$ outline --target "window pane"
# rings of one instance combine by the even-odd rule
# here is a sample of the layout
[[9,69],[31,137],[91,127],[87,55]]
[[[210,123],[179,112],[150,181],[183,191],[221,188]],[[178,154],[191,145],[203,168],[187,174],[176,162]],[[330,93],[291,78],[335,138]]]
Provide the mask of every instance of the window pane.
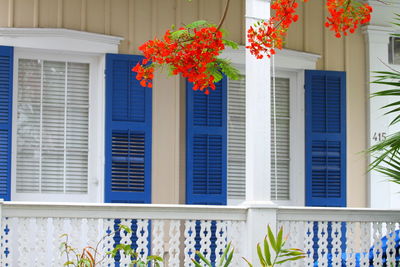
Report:
[[290,80],[287,78],[275,78],[275,90],[271,89],[271,200],[290,200],[289,190],[290,182],[289,184],[290,170]]
[[245,108],[245,80],[243,76],[243,79],[235,81],[236,80],[229,80],[228,97],[228,199],[245,199],[245,125],[246,121]]
[[72,193],[87,193],[88,143],[89,64],[20,59],[18,63],[18,110],[17,133],[17,192]]

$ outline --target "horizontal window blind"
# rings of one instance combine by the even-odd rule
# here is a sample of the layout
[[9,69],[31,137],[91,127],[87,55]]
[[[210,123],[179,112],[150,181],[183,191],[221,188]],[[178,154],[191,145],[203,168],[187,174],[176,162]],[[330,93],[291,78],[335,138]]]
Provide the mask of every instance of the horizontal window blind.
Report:
[[245,139],[245,127],[246,120],[245,107],[246,103],[245,94],[245,79],[244,78],[240,80],[229,80],[228,101],[228,195],[229,199],[245,199],[245,154],[246,150]]
[[[290,82],[289,78],[276,78],[275,79],[275,106],[273,99],[274,90],[271,90],[271,200],[289,200],[290,198],[289,191],[290,181],[289,176],[290,178]],[[274,107],[275,109],[275,121],[274,118]]]
[[17,192],[26,193],[86,193],[88,185],[88,149],[89,97],[89,64],[25,59],[18,59],[18,100],[16,186]]
[[[274,128],[273,111],[274,107],[272,97],[273,93],[271,89],[271,186],[268,190],[271,190],[271,198],[274,200],[289,200],[290,153],[290,80],[287,78],[275,78],[276,100],[276,143],[274,137]],[[245,200],[245,154],[246,150],[245,137],[246,118],[245,111],[246,107],[245,90],[245,78],[239,80],[230,80],[228,94],[228,195],[229,199],[234,199]],[[275,144],[276,146],[276,153],[277,163],[276,165],[277,175],[275,178]]]

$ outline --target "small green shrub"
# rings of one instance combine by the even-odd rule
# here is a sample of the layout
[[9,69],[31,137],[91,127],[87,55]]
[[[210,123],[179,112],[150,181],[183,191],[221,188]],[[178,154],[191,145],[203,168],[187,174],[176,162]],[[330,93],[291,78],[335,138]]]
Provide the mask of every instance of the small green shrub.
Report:
[[[281,227],[276,237],[274,235],[269,225],[268,228],[268,233],[264,240],[263,245],[259,244],[257,246],[257,252],[260,263],[262,267],[273,267],[284,263],[290,261],[295,261],[301,259],[305,257],[305,253],[299,249],[293,248],[288,249],[284,248],[287,237],[283,239],[283,228]],[[216,267],[228,267],[232,261],[234,250],[231,246],[231,243],[229,243],[221,257],[220,261]],[[199,258],[199,262],[194,259],[191,259],[197,267],[202,267],[202,263],[209,267],[212,267],[211,263],[200,252],[196,252],[196,254]],[[247,263],[249,267],[253,267],[253,264],[247,260],[248,259],[243,258]]]
[[161,266],[158,264],[164,260],[158,256],[147,256],[146,259],[141,259],[138,253],[134,251],[130,245],[119,244],[111,251],[103,255],[99,251],[99,247],[102,242],[108,237],[114,236],[117,231],[123,230],[128,233],[130,233],[133,231],[127,226],[123,225],[119,225],[119,228],[115,231],[105,235],[98,241],[95,247],[87,246],[81,250],[72,247],[69,243],[67,234],[64,234],[60,237],[64,237],[67,239],[61,243],[61,255],[66,254],[67,260],[63,266],[84,267],[94,267],[101,266],[101,264],[110,254],[114,259],[118,252],[125,254],[126,256],[130,256],[131,260],[130,266],[147,267],[149,263],[153,263],[155,267]]

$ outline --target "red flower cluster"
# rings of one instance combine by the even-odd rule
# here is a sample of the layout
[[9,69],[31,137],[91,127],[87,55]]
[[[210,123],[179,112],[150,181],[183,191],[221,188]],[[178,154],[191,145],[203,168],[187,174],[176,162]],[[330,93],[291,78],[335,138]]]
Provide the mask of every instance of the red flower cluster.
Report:
[[[206,70],[212,65],[216,63],[217,57],[225,47],[222,38],[222,33],[215,27],[206,27],[202,28],[187,29],[182,28],[174,33],[167,31],[162,40],[155,39],[148,41],[138,48],[143,52],[145,58],[142,62],[137,64],[132,70],[138,73],[136,78],[141,81],[142,86],[152,87],[151,81],[153,74],[155,65],[169,65],[171,71],[173,75],[181,74],[194,84],[193,89],[204,91],[207,95],[209,92],[209,87],[215,91],[214,76]],[[151,61],[150,65],[146,66],[144,65]]]
[[[275,15],[267,21],[258,22],[248,30],[247,35],[249,43],[247,47],[253,55],[260,59],[266,54],[269,57],[275,53],[275,49],[282,49],[284,38],[291,24],[298,20],[298,15],[295,14],[298,3],[294,0],[275,0],[271,5],[271,9],[275,11]],[[327,0],[327,7],[330,15],[327,19],[325,26],[336,32],[335,36],[339,38],[343,35],[347,35],[348,32],[353,33],[358,26],[369,22],[371,17],[372,8],[367,4],[362,4],[354,0]],[[302,1],[307,2],[307,0]]]
[[[287,31],[292,23],[298,21],[298,15],[295,14],[298,3],[294,0],[275,0],[271,5],[271,9],[275,11],[275,15],[271,17],[268,21],[259,22],[249,29],[247,35],[249,44],[246,48],[250,49],[250,52],[259,59],[263,59],[263,54],[265,54],[269,57],[275,53],[275,49],[282,49],[283,45],[283,40],[286,35]],[[308,0],[302,0],[306,2]]]
[[362,4],[356,1],[348,0],[327,0],[327,7],[330,15],[327,19],[325,26],[336,32],[336,37],[339,38],[343,35],[347,35],[349,31],[352,34],[356,30],[359,25],[364,24],[369,22],[371,18],[372,7],[367,4]]

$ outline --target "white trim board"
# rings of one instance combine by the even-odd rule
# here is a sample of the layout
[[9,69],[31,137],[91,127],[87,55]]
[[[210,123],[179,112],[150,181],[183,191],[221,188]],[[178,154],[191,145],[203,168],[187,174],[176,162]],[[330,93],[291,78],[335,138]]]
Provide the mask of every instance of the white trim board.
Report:
[[[294,71],[295,70],[316,69],[316,64],[318,60],[321,56],[317,54],[310,53],[299,51],[287,49],[283,49],[281,50],[277,50],[274,61],[275,65],[275,68],[282,70]],[[227,47],[222,53],[220,57],[230,59],[234,66],[235,66],[239,69],[241,73],[245,73],[245,46],[240,46],[239,49],[234,49]],[[265,58],[261,60],[270,60]]]
[[61,51],[70,52],[93,53],[101,54],[118,52],[118,46],[123,39],[122,37],[113,36],[94,33],[58,28],[0,28],[0,45],[10,46],[24,48],[29,48]]

